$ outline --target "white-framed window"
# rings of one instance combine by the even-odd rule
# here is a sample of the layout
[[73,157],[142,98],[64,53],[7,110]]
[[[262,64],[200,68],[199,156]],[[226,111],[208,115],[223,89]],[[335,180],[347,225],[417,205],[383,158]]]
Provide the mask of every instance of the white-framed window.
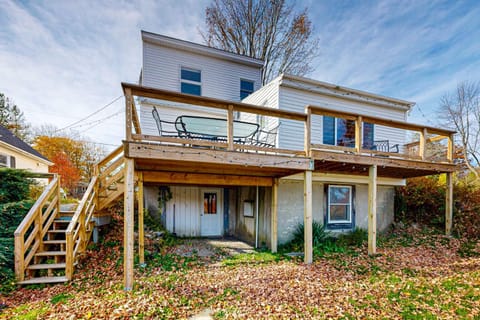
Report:
[[327,224],[338,224],[336,225],[345,224],[351,225],[353,221],[352,216],[353,211],[352,194],[352,186],[342,185],[328,185],[327,220]]
[[9,168],[15,168],[15,157],[0,153],[0,168],[4,167]]
[[201,71],[199,70],[183,67],[181,67],[181,92],[183,93],[201,96]]
[[240,99],[242,100],[251,94],[254,90],[254,81],[244,79],[240,79]]

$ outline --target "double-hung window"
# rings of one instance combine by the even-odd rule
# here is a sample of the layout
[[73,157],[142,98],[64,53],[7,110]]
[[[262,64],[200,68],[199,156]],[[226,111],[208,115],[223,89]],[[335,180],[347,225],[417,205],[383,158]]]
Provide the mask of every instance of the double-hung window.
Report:
[[253,81],[241,79],[240,82],[240,99],[242,100],[251,94],[254,90],[254,83]]
[[0,168],[3,167],[10,168],[14,168],[16,167],[15,158],[14,156],[10,156],[5,154],[1,154],[0,152]]
[[195,95],[201,96],[201,72],[202,71],[188,68],[181,67],[181,92],[183,93]]
[[352,228],[354,223],[353,220],[353,187],[345,185],[328,185],[327,194],[327,210],[326,217],[327,227],[334,228]]
[[[355,121],[332,117],[328,116],[323,116],[323,144],[351,147],[355,147]],[[363,122],[363,142],[362,147],[368,149],[372,149],[374,142],[374,124]]]

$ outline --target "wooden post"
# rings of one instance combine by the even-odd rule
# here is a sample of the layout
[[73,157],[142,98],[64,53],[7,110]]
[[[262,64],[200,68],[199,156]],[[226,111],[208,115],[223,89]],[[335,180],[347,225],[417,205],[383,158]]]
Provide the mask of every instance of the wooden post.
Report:
[[305,156],[308,157],[310,156],[311,142],[311,115],[312,117],[311,109],[310,107],[306,107],[306,112],[307,116],[306,120],[304,124],[304,146]]
[[133,290],[134,272],[134,160],[130,158],[125,158],[124,162],[125,164],[125,175],[124,204],[124,241],[123,245],[124,249],[124,289],[128,291]]
[[362,147],[362,116],[358,116],[355,121],[355,152],[359,154]]
[[132,115],[132,98],[131,89],[126,87],[125,92],[125,98],[126,114],[125,118],[126,122],[126,140],[131,142],[132,138],[132,120],[133,122]]
[[139,250],[139,261],[140,265],[145,263],[144,258],[144,205],[143,200],[144,202],[143,189],[143,174],[141,171],[138,175],[138,220]]
[[312,185],[312,171],[308,170],[304,172],[304,262],[307,264],[311,264],[313,260],[313,251],[312,228],[312,214],[313,208]]
[[278,178],[275,178],[274,181],[272,188],[272,196],[271,229],[271,249],[272,253],[276,253],[277,251],[277,232],[278,220],[277,222],[278,214]]
[[449,172],[447,173],[446,174],[446,196],[445,217],[445,231],[446,235],[451,235],[452,231],[453,219],[453,173]]
[[448,136],[447,153],[447,159],[449,162],[453,162],[454,154],[455,150],[454,141],[454,135],[452,134]]
[[369,169],[368,197],[368,254],[372,255],[376,253],[376,208],[377,186],[377,165],[372,165]]
[[74,259],[73,255],[74,247],[73,235],[72,232],[67,232],[66,235],[66,246],[65,275],[68,280],[71,280],[73,276],[73,271]]
[[228,105],[227,122],[227,141],[228,145],[227,150],[234,150],[234,143],[233,138],[234,134],[233,117],[234,119],[233,105]]
[[25,262],[24,235],[25,234],[21,233],[19,234],[15,234],[15,247],[14,251],[15,267],[15,272],[17,281],[23,281],[24,279],[25,271],[24,260]]
[[423,160],[427,159],[426,158],[426,143],[427,135],[428,133],[426,128],[425,128],[421,131],[420,131],[419,150],[419,157]]

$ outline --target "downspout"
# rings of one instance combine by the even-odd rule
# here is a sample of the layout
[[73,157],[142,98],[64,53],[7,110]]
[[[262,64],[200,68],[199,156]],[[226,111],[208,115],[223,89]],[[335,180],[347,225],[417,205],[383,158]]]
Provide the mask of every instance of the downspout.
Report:
[[258,239],[259,221],[259,188],[257,184],[256,189],[256,198],[255,202],[256,206],[255,211],[255,248],[258,248]]

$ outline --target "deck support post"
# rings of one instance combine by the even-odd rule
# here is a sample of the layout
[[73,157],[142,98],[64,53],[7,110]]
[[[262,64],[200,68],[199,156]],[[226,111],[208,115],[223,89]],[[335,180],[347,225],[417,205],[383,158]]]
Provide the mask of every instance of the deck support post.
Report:
[[446,176],[446,195],[445,216],[445,231],[446,235],[451,235],[452,231],[453,221],[453,173],[447,171]]
[[271,249],[272,253],[276,253],[277,251],[277,243],[278,239],[277,234],[278,220],[278,178],[275,178],[274,181],[272,188],[272,198],[271,219]]
[[144,206],[143,183],[143,173],[139,171],[138,176],[138,191],[137,195],[138,209],[138,240],[139,262],[142,266],[145,262],[144,257]]
[[377,194],[377,165],[372,165],[369,169],[368,195],[368,254],[372,255],[376,254],[376,218],[377,220],[376,214],[377,200],[376,202]]
[[124,197],[124,241],[123,245],[124,249],[124,288],[127,292],[133,289],[134,275],[134,179],[134,160],[131,158],[125,158],[124,162],[125,166],[125,177],[124,184],[125,182]]
[[312,186],[312,171],[308,170],[304,172],[304,263],[311,264],[313,260],[313,251],[312,228],[312,223],[313,225],[312,216],[313,207]]

